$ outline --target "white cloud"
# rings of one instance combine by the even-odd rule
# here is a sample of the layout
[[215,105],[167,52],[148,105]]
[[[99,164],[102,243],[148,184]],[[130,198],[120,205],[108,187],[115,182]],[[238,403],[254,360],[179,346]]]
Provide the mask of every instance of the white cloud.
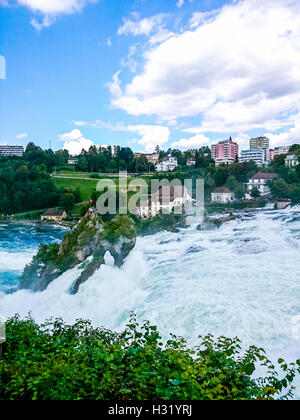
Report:
[[28,134],[26,133],[23,133],[16,135],[16,138],[19,139],[24,139],[28,137]]
[[172,143],[172,147],[174,148],[187,149],[193,149],[200,148],[209,144],[210,143],[210,139],[202,134],[197,134],[197,135],[187,139],[183,138],[176,142]]
[[75,129],[68,133],[61,134],[58,136],[59,140],[64,142],[63,150],[64,149],[65,149],[69,151],[70,155],[79,155],[84,148],[87,152],[92,145],[93,147],[93,142],[90,140],[85,138],[79,129]]
[[120,81],[119,78],[120,70],[113,75],[113,81],[108,83],[107,84],[111,93],[114,97],[118,97],[121,96],[122,92],[120,85]]
[[137,125],[135,126],[127,126],[126,131],[136,132],[140,137],[139,139],[132,139],[136,142],[143,146],[146,152],[153,152],[158,144],[161,147],[169,141],[170,135],[170,131],[168,127],[161,126],[145,125]]
[[192,17],[189,22],[189,26],[192,28],[194,28],[207,21],[217,15],[218,11],[219,10],[213,10],[211,11],[201,12],[197,12],[193,13]]
[[88,123],[84,121],[73,121],[73,124],[79,127],[88,125]]
[[55,21],[56,20],[55,17],[49,17],[47,14],[42,20],[42,22],[40,22],[35,18],[33,18],[30,22],[33,27],[39,32],[44,28],[51,26]]
[[296,144],[294,143],[300,144],[300,113],[295,116],[295,118],[294,125],[287,131],[285,131],[279,134],[270,133],[266,133],[265,135],[270,138],[272,146],[274,147],[282,145],[291,145]]
[[167,121],[182,117],[199,116],[199,126],[194,129],[195,134],[207,132],[220,132],[241,133],[254,128],[260,128],[271,132],[288,126],[291,122],[291,115],[300,110],[300,74],[299,70],[300,54],[300,2],[296,0],[243,0],[226,6],[208,14],[194,15],[190,23],[193,28],[170,38],[144,53],[144,68],[123,88],[119,80],[117,94],[112,96],[111,107],[122,109],[132,115],[157,115],[160,120]]
[[36,12],[40,12],[46,15],[71,14],[80,12],[84,7],[88,3],[95,3],[99,0],[16,0],[19,4],[27,7]]
[[180,8],[184,5],[184,1],[186,0],[178,0],[176,4],[178,8]]
[[[86,4],[91,3],[96,3],[100,0],[15,0],[19,5],[27,7],[35,13],[40,13],[44,15],[40,23],[35,17],[31,21],[32,26],[39,31],[44,27],[48,27],[55,22],[56,17],[63,14],[69,14],[78,13],[82,11]],[[2,0],[1,4],[8,5],[11,3]]]
[[123,19],[123,24],[118,30],[118,35],[127,35],[131,34],[135,36],[142,35],[149,35],[153,30],[161,25],[165,14],[158,14],[151,17],[138,20]]
[[0,79],[6,79],[6,61],[4,56],[0,55]]
[[[129,143],[134,144],[138,143],[144,147],[145,151],[150,152],[154,151],[157,145],[162,146],[168,142],[170,138],[170,130],[168,127],[159,125],[126,125],[122,123],[113,124],[109,122],[104,122],[100,120],[97,120],[92,122],[80,121],[74,121],[73,123],[78,126],[89,126],[94,128],[98,128],[107,129],[112,131],[129,132],[136,133],[138,137],[132,138]],[[78,130],[72,130],[75,131],[80,131]]]
[[242,150],[249,149],[249,144],[250,136],[244,133],[240,133],[241,134],[237,134],[239,135],[233,139],[233,141],[237,142],[239,146],[239,149]]

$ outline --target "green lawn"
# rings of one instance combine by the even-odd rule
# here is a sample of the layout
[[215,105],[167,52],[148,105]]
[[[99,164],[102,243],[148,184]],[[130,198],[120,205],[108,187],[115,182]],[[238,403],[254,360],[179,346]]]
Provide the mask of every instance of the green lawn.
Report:
[[92,191],[96,189],[96,186],[98,181],[96,180],[69,179],[57,178],[53,178],[53,180],[56,186],[61,189],[64,188],[72,190],[74,190],[79,187],[79,188],[81,195],[82,201],[88,201],[91,197],[91,195]]

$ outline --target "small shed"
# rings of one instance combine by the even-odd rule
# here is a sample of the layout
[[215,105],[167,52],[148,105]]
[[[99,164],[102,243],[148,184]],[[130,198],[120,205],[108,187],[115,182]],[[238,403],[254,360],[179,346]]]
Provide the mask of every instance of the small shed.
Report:
[[218,203],[225,204],[230,203],[234,201],[234,194],[232,191],[225,187],[218,187],[213,191],[211,195],[211,199],[212,203]]
[[67,214],[65,210],[61,209],[53,208],[52,209],[48,209],[46,212],[41,215],[41,221],[51,221],[60,222],[65,219],[67,218]]

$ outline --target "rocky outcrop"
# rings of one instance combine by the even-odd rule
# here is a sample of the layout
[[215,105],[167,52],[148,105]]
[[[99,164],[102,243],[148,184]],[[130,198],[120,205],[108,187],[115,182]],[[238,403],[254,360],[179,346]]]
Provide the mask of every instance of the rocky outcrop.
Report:
[[227,216],[216,218],[206,218],[204,222],[201,224],[197,226],[197,230],[201,231],[202,230],[210,230],[215,228],[219,228],[223,223],[229,222],[241,218],[241,215],[231,213]]
[[48,285],[66,271],[80,264],[84,266],[83,270],[80,275],[75,281],[71,289],[71,293],[76,293],[82,283],[89,279],[104,262],[104,257],[107,251],[114,257],[115,265],[120,267],[135,245],[136,239],[136,233],[134,222],[129,218],[125,216],[118,216],[105,224],[97,213],[85,216],[76,227],[65,235],[60,246],[56,244],[46,245],[41,244],[38,254],[34,257],[32,262],[25,269],[23,274],[20,279],[20,288],[36,291],[40,291],[46,289]]

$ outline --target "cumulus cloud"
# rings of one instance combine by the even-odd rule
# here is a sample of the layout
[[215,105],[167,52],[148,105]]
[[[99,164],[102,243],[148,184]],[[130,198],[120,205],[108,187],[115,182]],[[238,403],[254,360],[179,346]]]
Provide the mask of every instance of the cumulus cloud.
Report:
[[83,149],[87,151],[88,151],[91,146],[93,146],[93,142],[90,140],[85,138],[79,129],[75,129],[68,133],[60,134],[58,137],[60,141],[64,142],[63,150],[64,149],[66,149],[72,156],[79,155]]
[[293,126],[289,129],[279,134],[270,133],[266,133],[265,135],[270,138],[273,147],[279,146],[282,145],[287,145],[300,144],[300,113],[298,113],[295,117]]
[[183,138],[176,142],[172,143],[172,147],[174,148],[187,149],[192,149],[201,148],[202,146],[206,146],[210,143],[210,139],[202,134],[198,134],[195,136],[191,137],[187,139]]
[[[100,0],[15,0],[19,5],[27,7],[35,13],[39,13],[44,15],[41,22],[34,18],[31,21],[32,27],[33,25],[36,30],[40,31],[42,28],[47,27],[54,23],[57,16],[64,14],[69,14],[78,13],[82,11],[86,4],[91,3],[96,3]],[[7,0],[3,1],[0,4],[8,6],[13,2]]]
[[21,133],[15,136],[17,137],[15,138],[20,139],[24,139],[28,137],[28,134],[26,133]]
[[138,143],[143,146],[146,152],[153,152],[158,144],[161,147],[169,141],[170,135],[170,131],[168,127],[161,126],[147,125],[136,125],[134,126],[127,126],[126,131],[136,132],[139,136],[139,138],[134,138],[133,141]]
[[300,74],[299,70],[300,54],[300,3],[296,0],[244,0],[225,6],[218,10],[205,14],[193,15],[189,28],[182,33],[173,36],[145,52],[143,70],[124,86],[118,81],[118,94],[113,96],[111,102],[112,107],[125,110],[130,115],[157,115],[160,120],[165,121],[186,117],[199,116],[199,126],[194,128],[194,135],[206,132],[242,132],[256,128],[264,129],[271,132],[287,127],[291,122],[290,115],[300,109]]
[[240,150],[247,149],[249,149],[249,141],[251,137],[247,134],[243,133],[239,133],[233,140],[234,141],[237,143],[238,143]]

